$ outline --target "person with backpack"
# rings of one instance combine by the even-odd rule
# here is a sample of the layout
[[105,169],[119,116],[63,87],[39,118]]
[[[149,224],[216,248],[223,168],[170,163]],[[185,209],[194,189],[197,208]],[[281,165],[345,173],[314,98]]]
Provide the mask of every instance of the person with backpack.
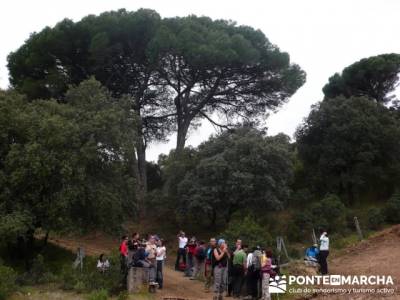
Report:
[[132,265],[135,267],[144,268],[148,268],[149,270],[149,284],[152,285],[157,285],[156,278],[156,266],[151,262],[153,261],[148,258],[149,254],[146,250],[147,245],[143,244],[138,247],[138,248],[133,257],[133,260]]
[[252,299],[256,299],[258,298],[259,290],[260,274],[261,268],[261,258],[262,254],[261,249],[258,245],[257,247],[253,248],[253,252],[248,255],[247,260],[247,293],[249,297],[250,295]]
[[241,294],[242,287],[246,268],[247,258],[246,249],[247,251],[247,245],[243,245],[243,249],[241,242],[239,245],[237,242],[235,251],[233,252],[232,269],[232,292],[233,298],[239,298]]
[[190,277],[192,276],[194,265],[194,260],[196,248],[197,246],[196,239],[193,235],[190,240],[186,247],[187,255],[187,263],[185,272],[185,276]]
[[195,248],[194,261],[194,267],[191,279],[192,280],[196,279],[198,275],[202,273],[201,270],[203,269],[206,256],[205,242],[203,241],[198,241],[197,243],[197,247]]
[[205,287],[205,292],[210,292],[210,288],[213,283],[213,254],[214,250],[216,247],[216,240],[215,238],[211,238],[209,242],[209,246],[206,250],[206,257],[204,267]]
[[132,234],[131,239],[128,240],[127,245],[128,251],[127,262],[128,266],[132,263],[134,254],[137,250],[139,246],[140,241],[139,240],[139,233],[136,233],[136,232]]
[[219,239],[218,242],[217,247],[214,249],[213,254],[214,279],[214,300],[223,300],[223,294],[226,290],[227,286],[227,273],[228,261],[230,257],[229,250],[226,243],[224,239]]

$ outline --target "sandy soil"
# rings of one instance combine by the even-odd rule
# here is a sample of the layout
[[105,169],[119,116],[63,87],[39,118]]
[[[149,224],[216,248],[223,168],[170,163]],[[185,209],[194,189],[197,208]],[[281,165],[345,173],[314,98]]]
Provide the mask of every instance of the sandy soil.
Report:
[[[395,285],[390,287],[395,289],[394,294],[380,294],[382,295],[372,294],[332,295],[328,296],[318,295],[316,299],[385,299],[389,300],[400,299],[400,224],[384,230],[365,240],[351,247],[347,248],[336,257],[329,260],[330,274],[351,275],[391,275]],[[390,286],[359,286],[363,288],[384,288]]]

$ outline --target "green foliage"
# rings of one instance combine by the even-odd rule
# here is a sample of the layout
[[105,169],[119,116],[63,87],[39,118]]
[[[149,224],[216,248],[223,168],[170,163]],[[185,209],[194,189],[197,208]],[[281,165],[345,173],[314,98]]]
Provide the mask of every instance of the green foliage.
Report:
[[100,273],[96,267],[96,259],[92,257],[86,257],[84,263],[84,267],[81,272],[79,268],[74,270],[71,265],[65,265],[62,270],[61,275],[62,288],[66,290],[73,290],[80,293],[85,292],[95,292],[103,289],[109,294],[115,294],[119,292],[121,288],[121,283],[123,279],[123,275],[120,274],[118,255],[108,257],[111,267],[104,273]]
[[101,289],[99,290],[93,291],[87,298],[87,300],[107,300],[108,298],[108,294],[107,290],[103,289]]
[[228,225],[226,229],[220,236],[224,238],[228,241],[229,245],[233,245],[237,239],[242,239],[244,244],[248,244],[250,248],[256,246],[260,246],[264,247],[272,245],[272,239],[271,235],[267,232],[266,226],[263,226],[255,221],[254,217],[246,216],[245,218],[235,219],[231,221]]
[[370,208],[367,212],[367,220],[368,228],[373,230],[377,230],[378,229],[383,225],[385,221],[385,217],[382,211],[382,209],[376,208]]
[[[175,105],[176,123],[178,131],[177,140],[177,150],[182,151],[184,146],[188,129],[195,124],[199,118],[205,118],[215,125],[225,128],[237,125],[241,119],[256,121],[257,117],[277,108],[288,99],[305,81],[305,74],[298,65],[290,63],[289,54],[280,51],[278,47],[270,43],[263,33],[248,26],[238,26],[233,21],[219,20],[214,21],[207,17],[192,16],[163,19],[160,27],[152,44],[152,50],[158,58],[160,79],[166,82],[169,89]],[[210,117],[216,112],[225,116],[226,123],[221,126]]]
[[293,164],[291,157],[289,138],[283,135],[272,137],[265,137],[261,131],[244,127],[231,131],[227,131],[218,136],[212,138],[198,147],[198,163],[193,169],[186,173],[184,179],[178,184],[179,208],[181,213],[200,220],[205,218],[209,223],[214,225],[217,221],[221,222],[228,221],[235,211],[246,210],[257,212],[261,210],[277,210],[282,209],[290,194],[290,185],[293,173]]
[[345,68],[341,74],[336,73],[335,75],[329,78],[329,83],[324,86],[323,91],[326,98],[334,98],[340,96],[344,96],[348,98],[354,96],[365,96],[381,103],[387,103],[395,97],[389,93],[395,91],[395,89],[399,80],[400,66],[400,55],[392,53],[393,54],[384,54],[363,59]]
[[0,300],[6,300],[10,294],[16,291],[17,289],[16,283],[17,275],[15,271],[13,269],[0,264]]
[[384,193],[391,190],[400,173],[400,128],[399,123],[389,109],[364,97],[360,98],[348,98],[340,97],[333,99],[326,99],[314,107],[305,122],[298,128],[296,135],[299,157],[303,162],[311,190],[319,195],[323,195],[329,192],[338,194],[345,200],[351,202],[357,200],[361,195],[369,192]]
[[127,291],[122,291],[124,292],[120,292],[117,298],[117,300],[127,300],[129,299],[129,295]]
[[400,223],[400,192],[396,191],[388,201],[385,206],[384,211],[386,218],[387,221],[392,224],[396,224]]
[[297,211],[293,216],[293,220],[288,223],[287,233],[290,240],[299,242],[305,239],[311,239],[312,228],[318,234],[320,230],[326,230],[330,233],[336,233],[342,235],[346,228],[346,208],[339,197],[333,194],[329,194],[321,200],[303,207],[301,211]]
[[170,130],[178,129],[178,149],[183,150],[184,142],[190,126],[195,126],[199,118],[208,118],[215,110],[230,117],[244,116],[249,119],[262,115],[267,111],[276,109],[290,97],[305,81],[305,74],[298,65],[290,63],[289,55],[270,42],[263,33],[248,26],[237,26],[234,22],[223,20],[214,21],[206,17],[191,16],[162,19],[156,11],[141,9],[132,13],[122,9],[103,13],[98,16],[90,15],[77,22],[65,19],[52,28],[47,27],[40,32],[32,34],[22,46],[7,57],[11,84],[16,90],[28,95],[28,99],[49,98],[63,99],[69,84],[77,84],[93,75],[117,97],[126,94],[133,97],[132,107],[139,118],[138,134],[147,142],[153,139],[164,139]]
[[69,104],[64,104],[53,101],[37,101],[30,103],[23,97],[13,92],[0,92],[0,153],[0,208],[0,230],[2,238],[13,242],[18,235],[23,235],[29,232],[31,236],[35,229],[40,227],[44,230],[61,230],[76,229],[80,230],[93,226],[111,229],[126,216],[125,208],[134,209],[134,183],[130,160],[133,154],[132,127],[133,122],[127,106],[122,102],[116,103],[109,94],[96,80],[91,79],[72,89],[66,94]]

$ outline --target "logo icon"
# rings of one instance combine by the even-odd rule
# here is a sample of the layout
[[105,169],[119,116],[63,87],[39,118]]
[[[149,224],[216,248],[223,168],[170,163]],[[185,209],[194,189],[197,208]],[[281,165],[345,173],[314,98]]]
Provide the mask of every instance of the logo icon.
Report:
[[287,285],[286,276],[284,275],[282,276],[275,276],[274,278],[270,278],[269,285],[269,293],[285,293],[287,289]]
[[341,275],[330,275],[330,285],[334,285],[336,286],[341,285]]

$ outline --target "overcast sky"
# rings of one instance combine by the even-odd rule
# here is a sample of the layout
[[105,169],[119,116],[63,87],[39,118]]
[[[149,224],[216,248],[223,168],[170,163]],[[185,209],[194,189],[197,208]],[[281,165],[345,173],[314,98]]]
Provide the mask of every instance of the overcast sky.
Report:
[[[15,0],[2,2],[0,13],[0,31],[1,35],[0,58],[0,88],[8,88],[8,72],[6,66],[6,58],[9,52],[16,50],[29,36],[31,32],[39,31],[46,26],[53,26],[65,17],[77,21],[89,14],[98,14],[104,11],[125,8],[129,10],[136,10],[140,8],[154,8],[162,17],[185,16],[189,14],[204,15],[216,19],[230,19],[262,30],[273,44],[279,45],[280,49],[289,53],[292,61],[300,65],[307,73],[307,82],[277,113],[270,116],[267,123],[271,135],[282,132],[292,137],[297,126],[309,112],[311,105],[322,98],[322,87],[333,73],[339,72],[348,65],[362,58],[385,53],[400,52],[400,0],[248,0],[244,1],[230,0],[203,0],[199,1],[159,0],[42,0],[30,1]],[[205,122],[199,129],[191,133],[188,144],[195,146],[215,132],[211,125]],[[171,136],[169,143],[151,145],[147,155],[149,160],[157,160],[158,154],[167,153],[175,144],[175,136]]]

